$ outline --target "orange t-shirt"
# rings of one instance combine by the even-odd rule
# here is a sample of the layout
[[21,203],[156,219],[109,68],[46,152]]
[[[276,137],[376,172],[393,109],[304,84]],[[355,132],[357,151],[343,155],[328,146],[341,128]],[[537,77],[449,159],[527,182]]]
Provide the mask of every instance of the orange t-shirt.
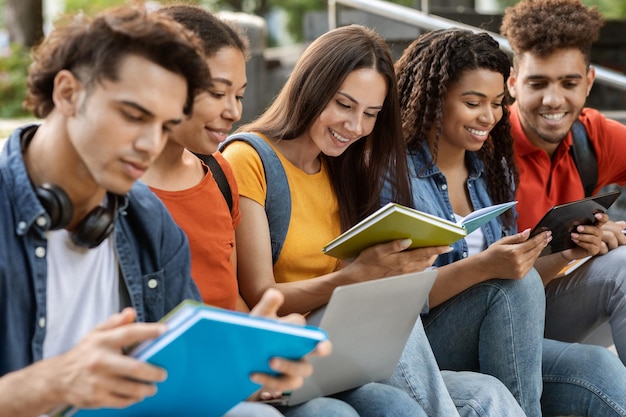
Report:
[[[519,118],[517,104],[511,105],[511,132],[513,136],[515,161],[520,174],[520,182],[516,195],[518,216],[518,230],[534,227],[544,214],[553,206],[584,198],[583,184],[569,151],[572,144],[571,133],[562,141],[551,159],[545,151],[538,148],[529,141],[523,132]],[[610,184],[626,185],[626,126],[616,121],[606,118],[599,111],[585,107],[578,118],[585,127],[596,154],[598,167],[598,181],[594,194],[603,187]]]
[[168,191],[150,188],[163,202],[176,222],[186,234],[189,241],[191,252],[191,273],[205,303],[233,310],[235,309],[238,295],[238,285],[234,266],[231,261],[235,240],[234,232],[241,219],[238,189],[232,170],[227,162],[220,153],[216,152],[214,156],[222,168],[230,185],[233,203],[232,212],[228,211],[228,206],[213,176],[205,165],[207,173],[200,183],[189,189],[177,191]]

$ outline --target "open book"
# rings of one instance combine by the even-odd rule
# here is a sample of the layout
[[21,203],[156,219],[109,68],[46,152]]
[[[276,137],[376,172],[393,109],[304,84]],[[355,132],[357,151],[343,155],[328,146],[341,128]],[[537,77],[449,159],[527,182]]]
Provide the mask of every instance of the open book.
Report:
[[571,261],[557,273],[556,277],[562,277],[568,275],[576,270],[590,259],[593,257],[589,256],[588,256],[580,259],[576,259]]
[[410,248],[449,245],[463,238],[489,221],[514,206],[518,202],[514,201],[491,206],[474,211],[456,223],[436,216],[394,203],[389,203],[366,218],[345,232],[329,243],[322,249],[325,254],[341,259],[350,259],[356,257],[363,250],[374,245],[395,240],[408,238],[412,240]]
[[261,386],[250,380],[250,374],[256,372],[277,374],[269,368],[269,360],[274,357],[298,359],[312,351],[319,342],[328,338],[325,331],[313,326],[301,326],[217,308],[192,301],[184,301],[163,319],[168,327],[167,331],[156,339],[140,344],[131,351],[130,355],[166,369],[168,374],[165,381],[157,384],[158,391],[155,395],[124,409],[85,409],[67,408],[59,416],[93,417],[170,416],[201,417],[219,417],[257,391]]

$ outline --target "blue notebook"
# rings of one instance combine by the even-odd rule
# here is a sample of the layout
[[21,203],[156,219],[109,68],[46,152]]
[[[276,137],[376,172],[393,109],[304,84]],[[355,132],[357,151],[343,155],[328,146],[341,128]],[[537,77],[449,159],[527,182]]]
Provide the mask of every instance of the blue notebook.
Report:
[[167,369],[168,377],[164,382],[157,384],[158,390],[156,395],[124,409],[84,409],[70,408],[59,414],[64,417],[160,417],[182,416],[189,417],[219,417],[258,390],[261,386],[248,379],[252,372],[276,373],[270,370],[268,363],[272,357],[298,359],[312,351],[319,342],[328,338],[325,331],[312,326],[300,326],[217,308],[186,300],[163,319],[168,325],[168,330],[156,339],[138,345],[129,355]]

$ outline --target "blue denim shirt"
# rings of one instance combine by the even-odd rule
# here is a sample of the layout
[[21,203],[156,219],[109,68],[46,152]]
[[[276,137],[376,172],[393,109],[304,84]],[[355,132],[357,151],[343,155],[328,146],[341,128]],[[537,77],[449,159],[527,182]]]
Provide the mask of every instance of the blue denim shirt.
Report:
[[[0,157],[0,376],[28,365],[42,358],[43,345],[46,329],[46,311],[47,243],[43,228],[38,224],[51,221],[38,199],[31,184],[22,156],[20,138],[27,126],[15,131],[8,140]],[[200,300],[200,295],[191,278],[189,248],[185,234],[178,228],[161,202],[144,184],[136,183],[126,197],[126,202],[117,213],[113,237],[120,270],[131,304],[137,311],[137,321],[157,321],[180,302],[188,298]]]
[[[439,170],[436,165],[426,168],[427,164],[422,155],[416,152],[410,152],[407,157],[407,161],[410,172],[410,179],[413,196],[413,208],[428,213],[456,222],[449,196],[446,178]],[[468,191],[473,209],[477,210],[493,204],[488,192],[487,186],[482,175],[485,167],[474,152],[466,152],[466,158],[469,174],[466,186]],[[468,256],[468,247],[464,238],[450,245],[455,249],[448,253],[440,255],[435,262],[434,266],[443,266]],[[504,231],[499,217],[487,223],[481,229],[489,246],[504,236]],[[390,202],[390,192],[389,187],[385,187],[381,203],[385,204]],[[423,149],[431,160],[430,152],[426,144]]]

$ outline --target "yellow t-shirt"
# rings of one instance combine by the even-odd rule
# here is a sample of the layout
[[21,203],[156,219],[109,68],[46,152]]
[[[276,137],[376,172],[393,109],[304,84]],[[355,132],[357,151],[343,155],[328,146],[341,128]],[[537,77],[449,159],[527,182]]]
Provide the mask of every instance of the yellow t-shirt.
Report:
[[[276,282],[289,282],[313,278],[334,271],[337,266],[337,260],[322,253],[322,247],[341,233],[337,200],[332,188],[326,167],[322,164],[320,172],[310,175],[293,165],[270,143],[284,167],[290,189],[292,209],[290,223],[282,250],[274,268],[274,275]],[[247,197],[264,206],[267,188],[263,166],[260,158],[252,146],[242,141],[234,141],[222,153],[230,164],[235,174],[240,196]]]

